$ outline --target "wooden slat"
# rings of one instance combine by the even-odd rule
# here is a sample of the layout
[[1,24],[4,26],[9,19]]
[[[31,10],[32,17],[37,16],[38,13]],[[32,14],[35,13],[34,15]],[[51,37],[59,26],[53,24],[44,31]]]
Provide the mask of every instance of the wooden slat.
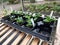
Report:
[[21,39],[25,36],[25,33],[21,33],[14,41],[11,45],[17,45]]
[[27,45],[28,41],[30,40],[32,36],[30,35],[26,36],[25,38],[20,45]]
[[[22,40],[21,44],[18,45],[38,45],[39,44],[40,40],[38,38],[33,38],[32,40],[30,40],[32,37],[31,35],[28,35],[24,39],[25,33],[22,32],[22,33],[19,34],[18,37],[17,36],[15,40],[12,43],[11,45],[17,45]],[[14,39],[15,36],[16,36],[17,33],[19,33],[19,31],[16,31],[9,38],[7,38],[11,33],[14,29],[10,29],[10,27],[6,27],[5,23],[4,25],[3,24],[0,24],[0,25],[3,25],[3,26],[1,26],[1,28],[0,29],[3,29],[2,31],[0,32],[0,35],[3,35],[2,37],[0,38],[0,42],[2,42],[4,39],[6,39],[5,42],[2,43],[2,45],[6,45],[11,42],[10,41],[12,41],[12,39]],[[48,45],[48,43],[46,42],[45,41],[42,43],[42,45]],[[31,41],[29,42],[29,41]],[[3,28],[4,28],[4,29]],[[7,32],[6,31],[7,31]],[[6,33],[5,32],[6,32]],[[4,34],[4,35],[3,34]],[[7,39],[6,39],[7,38]],[[23,39],[23,40],[22,39]]]
[[31,45],[30,44],[34,38],[34,37],[33,35],[27,44],[27,45]]
[[42,44],[43,45],[48,45],[48,43],[44,41]]
[[44,40],[40,39],[39,45],[41,45]]
[[3,22],[2,24],[1,22],[0,27],[5,24]]
[[8,25],[3,25],[5,26],[0,27],[0,31],[7,26]]
[[0,32],[0,35],[2,35],[11,27],[6,27],[5,29]]
[[32,45],[38,45],[39,41],[39,39],[38,38],[34,38],[31,44]]
[[11,33],[13,30],[14,29],[10,29],[9,31],[0,38],[0,42],[2,42],[7,36],[8,38],[9,33],[10,35]]
[[7,45],[15,36],[18,32],[19,31],[15,31],[4,43],[1,45]]

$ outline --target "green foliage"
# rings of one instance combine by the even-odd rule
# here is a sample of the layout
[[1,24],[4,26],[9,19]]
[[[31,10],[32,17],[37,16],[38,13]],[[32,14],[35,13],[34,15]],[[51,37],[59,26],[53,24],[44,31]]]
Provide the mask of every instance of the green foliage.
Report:
[[56,5],[58,3],[54,2],[53,1],[53,5]]
[[31,15],[27,14],[25,14],[24,17],[28,19],[32,18],[31,17]]
[[39,17],[43,15],[39,13],[36,13],[35,17]]
[[7,1],[11,4],[16,4],[20,2],[19,0],[9,0]]
[[56,20],[56,19],[52,17],[51,19],[50,16],[46,16],[46,19],[42,20],[45,22],[51,22]]
[[31,27],[32,25],[31,19],[31,15],[27,14],[26,13],[24,17],[28,20],[26,20],[27,24],[26,25],[27,27]]
[[51,12],[53,9],[54,13],[59,13],[60,11],[60,6],[55,2],[51,3],[48,3],[44,4],[40,5],[42,4],[37,5],[29,4],[31,5],[27,6],[27,9],[25,10],[32,12]]
[[53,9],[58,12],[59,10],[60,12],[60,6],[54,6]]
[[44,9],[43,5],[37,5],[36,8],[40,11],[42,11]]
[[34,19],[35,22],[39,17],[43,16],[39,13],[35,13],[37,14],[33,17]]
[[[31,15],[28,13],[23,13],[20,11],[14,11],[13,9],[12,13],[15,14],[21,14],[19,15],[25,14],[22,16],[17,15],[19,16],[17,17],[16,17],[13,15],[10,16],[10,20],[12,21],[16,21],[18,24],[22,24],[26,22],[25,26],[29,27],[33,27],[33,25],[31,20],[33,17],[34,22],[36,23],[38,19],[41,19],[42,18],[42,14],[40,13],[31,13]],[[53,17],[47,16],[43,19],[43,22],[51,22],[57,20]]]
[[31,19],[27,19],[27,25],[25,26],[31,27],[32,25]]
[[19,17],[15,19],[17,23],[21,24],[22,22],[23,24],[23,20],[22,17],[17,16]]
[[8,11],[9,10],[5,9],[2,11],[4,12],[3,15],[6,16],[8,15]]
[[17,11],[14,10],[10,13],[15,14],[16,14]]
[[30,27],[33,26],[31,20],[31,18],[33,18],[35,22],[41,15],[40,13],[36,13],[33,17],[33,15],[26,14],[24,17],[28,20],[25,21],[27,21],[27,25],[25,25]]
[[18,14],[22,15],[24,13],[22,11],[18,11],[14,10],[10,13],[14,14]]
[[35,3],[35,0],[30,0],[31,3]]
[[22,14],[24,12],[20,11],[17,11],[16,14]]
[[35,5],[30,4],[29,9],[29,11],[34,12],[35,12]]

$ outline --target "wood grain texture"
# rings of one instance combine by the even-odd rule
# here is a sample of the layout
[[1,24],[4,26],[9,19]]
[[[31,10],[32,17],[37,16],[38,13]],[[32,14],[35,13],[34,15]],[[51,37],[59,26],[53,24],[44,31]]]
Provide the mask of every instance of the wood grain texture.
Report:
[[28,41],[30,40],[32,36],[31,35],[27,35],[20,45],[27,45]]
[[0,31],[7,26],[8,25],[3,25],[5,26],[0,27]]
[[4,43],[1,45],[7,45],[15,36],[18,32],[19,31],[15,31]]
[[23,33],[19,34],[19,35],[14,41],[14,43],[13,41],[11,45],[17,45],[21,39],[25,36],[25,33]]
[[5,24],[3,22],[1,25],[0,23],[0,27]]
[[0,42],[2,42],[7,36],[8,38],[9,33],[10,35],[13,30],[14,29],[12,29],[11,29],[0,38]]
[[34,38],[31,44],[32,45],[38,45],[39,41],[39,39],[38,38]]
[[0,32],[0,36],[4,34],[10,27],[6,27],[3,31]]
[[48,45],[48,42],[44,41],[43,41],[42,45]]

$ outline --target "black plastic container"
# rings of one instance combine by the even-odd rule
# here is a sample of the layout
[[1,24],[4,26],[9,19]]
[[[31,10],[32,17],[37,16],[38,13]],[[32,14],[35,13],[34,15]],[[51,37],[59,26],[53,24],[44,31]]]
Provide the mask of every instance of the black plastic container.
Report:
[[1,22],[3,22],[9,26],[10,26],[18,30],[32,35],[44,40],[47,41],[53,40],[53,36],[55,35],[56,27],[56,23],[55,21],[51,27],[49,25],[47,29],[47,26],[44,25],[46,24],[38,26],[37,25],[33,28],[29,29],[31,28],[26,27],[23,25],[21,26],[15,22],[10,21],[8,17],[12,15],[9,15],[4,17],[1,19]]

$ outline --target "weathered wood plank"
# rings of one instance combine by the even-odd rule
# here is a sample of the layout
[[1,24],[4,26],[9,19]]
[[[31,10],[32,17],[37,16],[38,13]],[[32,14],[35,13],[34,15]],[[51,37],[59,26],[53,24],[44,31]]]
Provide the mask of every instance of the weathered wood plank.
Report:
[[21,39],[25,36],[25,33],[21,33],[14,41],[14,43],[13,41],[11,45],[17,45]]
[[10,29],[9,31],[0,38],[0,42],[2,42],[7,36],[8,38],[8,36],[13,30],[14,29]]
[[41,44],[44,45],[48,45],[48,42],[45,42],[45,41]]
[[27,45],[28,41],[30,40],[32,36],[31,35],[27,35],[20,45]]
[[4,43],[1,45],[7,45],[15,36],[18,32],[19,31],[15,31]]
[[31,44],[32,45],[38,45],[39,41],[39,39],[38,38],[34,38]]
[[1,25],[0,23],[0,27],[5,24],[3,22]]
[[8,25],[3,25],[5,26],[0,27],[0,31],[7,26]]
[[10,27],[6,27],[3,31],[0,32],[0,36],[4,34]]

